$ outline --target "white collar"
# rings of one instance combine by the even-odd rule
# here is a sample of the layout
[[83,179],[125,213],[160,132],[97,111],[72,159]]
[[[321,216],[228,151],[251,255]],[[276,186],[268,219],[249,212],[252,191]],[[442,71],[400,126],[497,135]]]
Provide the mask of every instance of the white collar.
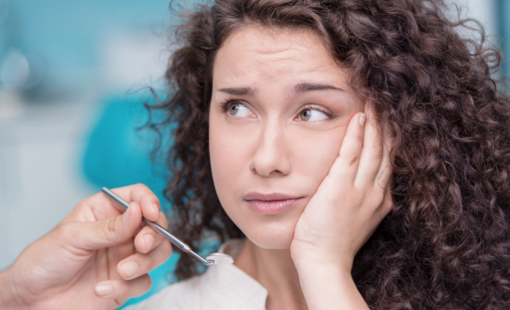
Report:
[[[211,291],[212,295],[221,296],[224,302],[230,300],[233,309],[261,309],[265,309],[265,307],[268,291],[258,282],[236,266],[232,265],[215,265],[209,266],[207,270],[202,274],[202,279]],[[222,244],[218,252],[228,254],[235,259],[241,250],[244,244],[245,239],[232,239]]]

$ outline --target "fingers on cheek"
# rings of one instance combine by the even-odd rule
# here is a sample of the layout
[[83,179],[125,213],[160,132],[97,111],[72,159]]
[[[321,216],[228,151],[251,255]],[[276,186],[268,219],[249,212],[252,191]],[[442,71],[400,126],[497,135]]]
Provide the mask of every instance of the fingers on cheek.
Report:
[[150,278],[147,274],[137,278],[129,281],[125,281],[120,279],[111,280],[99,283],[95,285],[94,291],[96,295],[101,298],[112,299],[120,299],[125,300],[134,297],[140,296],[147,292],[151,287],[152,283]]

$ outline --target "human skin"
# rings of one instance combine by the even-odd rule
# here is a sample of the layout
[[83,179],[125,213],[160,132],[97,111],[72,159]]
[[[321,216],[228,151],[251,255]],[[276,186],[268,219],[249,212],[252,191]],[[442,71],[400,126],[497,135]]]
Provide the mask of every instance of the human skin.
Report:
[[[209,114],[209,143],[213,179],[220,202],[228,215],[247,237],[246,244],[234,263],[268,289],[267,309],[324,309],[333,306],[356,309],[367,308],[350,275],[354,255],[370,236],[391,207],[387,187],[390,175],[381,137],[372,121],[370,111],[349,85],[349,72],[335,61],[320,38],[309,30],[271,29],[250,25],[231,34],[218,51],[213,68],[213,91]],[[275,214],[261,214],[251,209],[245,197],[250,191],[267,194],[276,192],[299,198],[291,208]],[[369,116],[366,128],[367,138],[363,141],[364,131],[358,120],[364,110]],[[313,104],[309,120],[303,119],[301,111]],[[234,106],[235,111],[225,111],[222,105],[230,101],[226,108]]]
[[[10,268],[0,274],[0,309],[116,309],[129,298],[142,295],[150,289],[151,279],[146,273],[166,261],[172,253],[170,244],[149,227],[142,224],[142,215],[148,219],[167,227],[166,217],[160,211],[159,199],[145,186],[139,184],[111,190],[130,204],[127,212],[101,192],[83,200],[51,231],[25,249]],[[131,275],[126,274],[130,266],[137,270]],[[111,288],[111,293],[100,288]]]

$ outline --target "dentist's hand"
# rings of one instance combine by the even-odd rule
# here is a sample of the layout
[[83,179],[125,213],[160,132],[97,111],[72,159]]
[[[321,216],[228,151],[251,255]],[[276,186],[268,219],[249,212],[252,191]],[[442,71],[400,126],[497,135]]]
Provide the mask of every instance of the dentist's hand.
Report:
[[145,186],[140,184],[111,190],[130,204],[127,211],[101,192],[82,201],[50,232],[26,248],[11,267],[0,275],[0,308],[13,309],[114,309],[120,306],[129,298],[141,295],[150,289],[151,281],[147,272],[166,261],[172,253],[171,245],[149,227],[142,224],[142,215],[149,220],[157,222],[166,228],[168,224],[165,216],[161,212],[158,198]]
[[355,114],[351,119],[338,156],[327,175],[314,195],[309,201],[296,226],[293,240],[291,244],[291,253],[297,267],[314,265],[318,264],[336,266],[350,275],[353,261],[357,252],[370,237],[382,220],[392,208],[391,194],[389,190],[392,172],[389,163],[389,149],[391,142],[378,131],[372,115],[368,109],[366,117],[360,113]]

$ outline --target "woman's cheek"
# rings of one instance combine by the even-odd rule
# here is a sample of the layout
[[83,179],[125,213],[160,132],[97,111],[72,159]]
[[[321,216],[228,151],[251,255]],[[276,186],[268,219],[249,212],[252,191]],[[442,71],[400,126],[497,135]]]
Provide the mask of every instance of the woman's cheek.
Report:
[[325,131],[314,131],[303,128],[296,128],[287,136],[292,146],[293,162],[293,173],[296,175],[302,175],[306,177],[315,185],[313,191],[314,193],[322,181],[326,176],[335,160],[338,156],[340,148],[346,129],[344,126],[339,126],[333,129]]
[[210,129],[209,143],[212,173],[215,186],[218,195],[222,203],[232,200],[234,195],[239,195],[239,186],[242,181],[241,179],[243,174],[247,173],[250,155],[249,153],[251,148],[250,143],[253,139],[249,131],[229,126],[222,125]]

